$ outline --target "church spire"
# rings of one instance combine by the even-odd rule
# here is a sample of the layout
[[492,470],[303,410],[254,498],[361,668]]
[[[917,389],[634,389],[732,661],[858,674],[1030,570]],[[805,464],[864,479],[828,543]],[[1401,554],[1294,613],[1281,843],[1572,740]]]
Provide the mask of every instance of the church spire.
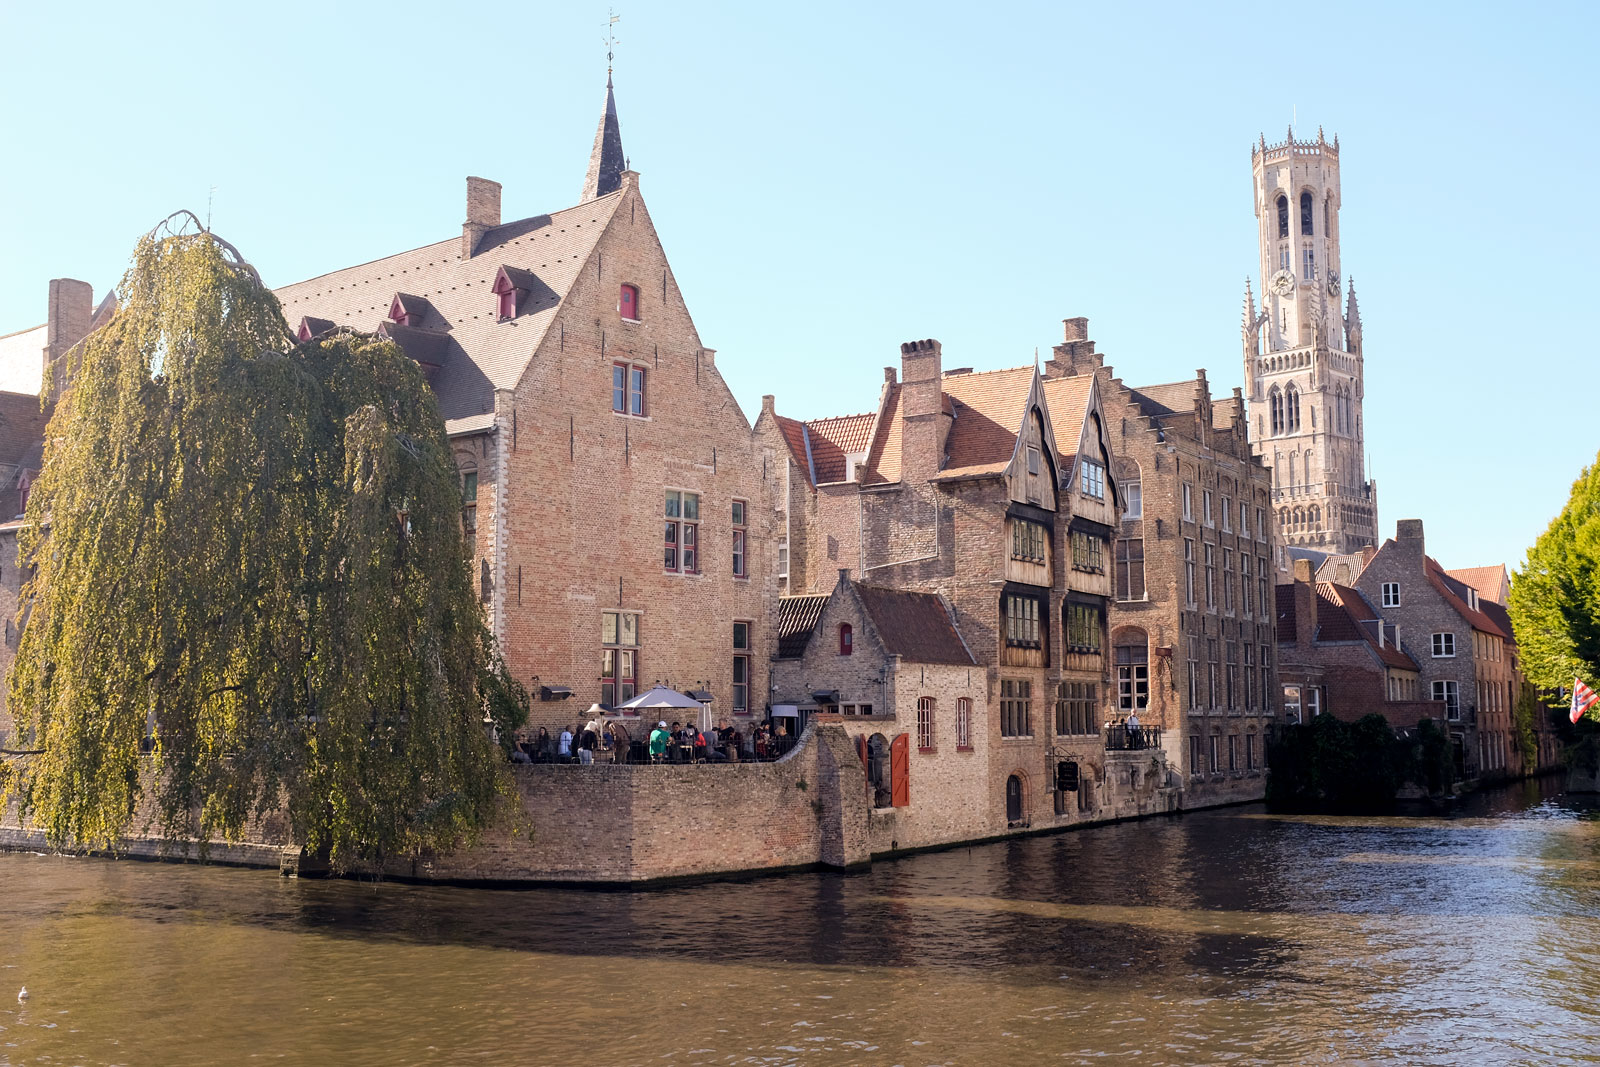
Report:
[[587,202],[616,191],[621,185],[621,175],[628,165],[623,153],[611,76],[608,70],[604,111],[598,127],[580,202]]

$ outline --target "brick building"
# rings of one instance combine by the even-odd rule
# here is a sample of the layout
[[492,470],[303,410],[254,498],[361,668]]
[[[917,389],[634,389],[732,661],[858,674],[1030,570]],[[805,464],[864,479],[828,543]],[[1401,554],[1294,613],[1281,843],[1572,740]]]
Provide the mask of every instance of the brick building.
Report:
[[951,605],[939,593],[907,591],[853,581],[844,567],[831,593],[781,600],[777,657],[774,663],[775,711],[792,721],[840,722],[854,741],[867,772],[870,807],[868,833],[872,852],[885,852],[988,837],[1006,829],[1003,814],[989,805],[992,740],[988,731],[987,676],[957,630]]
[[[1115,710],[1105,612],[1112,592],[1111,541],[1124,502],[1114,465],[1112,438],[1095,375],[1043,375],[1033,366],[975,373],[969,368],[944,370],[938,341],[903,344],[900,373],[889,367],[874,412],[805,423],[779,416],[769,396],[755,429],[764,446],[784,457],[779,581],[787,596],[776,615],[780,620],[815,610],[816,596],[831,588],[838,568],[849,567],[871,586],[939,594],[950,606],[955,625],[983,673],[984,688],[973,707],[990,709],[982,724],[990,756],[987,810],[1003,830],[1047,826],[1100,816],[1122,803],[1164,804],[1170,785],[1161,753],[1108,751],[1102,724]],[[935,730],[945,737],[953,730],[944,701],[937,701]]]
[[1356,588],[1317,580],[1309,560],[1295,560],[1292,582],[1275,586],[1279,671],[1286,721],[1304,722],[1321,713],[1352,722],[1372,713],[1382,714],[1394,728],[1409,728],[1424,718],[1439,718],[1439,705],[1425,697],[1419,663],[1399,645],[1396,625],[1385,620]]
[[1162,726],[1170,764],[1185,771],[1184,803],[1187,808],[1263,797],[1266,733],[1278,710],[1272,571],[1274,528],[1270,511],[1271,474],[1250,448],[1239,390],[1224,402],[1213,400],[1204,370],[1187,381],[1135,388],[1123,384],[1089,338],[1086,318],[1066,319],[1064,340],[1045,367],[1047,382],[1091,375],[1097,381],[1106,431],[1113,443],[1126,504],[1115,541],[1111,640],[1117,681],[1116,716],[1138,709],[1143,721]]
[[714,714],[737,720],[765,712],[769,657],[765,608],[776,568],[770,555],[773,467],[698,333],[651,220],[636,173],[626,167],[611,80],[579,203],[549,214],[505,222],[500,216],[500,185],[481,178],[467,179],[466,218],[459,236],[280,288],[277,295],[303,339],[339,327],[384,333],[427,369],[461,473],[465,516],[487,619],[513,672],[536,693],[531,727],[570,724],[590,703],[619,704],[655,682],[712,693]]

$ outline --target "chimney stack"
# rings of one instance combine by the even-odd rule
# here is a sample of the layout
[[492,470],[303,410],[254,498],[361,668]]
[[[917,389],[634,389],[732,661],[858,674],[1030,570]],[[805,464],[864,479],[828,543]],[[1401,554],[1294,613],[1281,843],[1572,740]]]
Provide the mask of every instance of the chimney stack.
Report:
[[462,259],[469,259],[475,254],[479,241],[487,231],[499,226],[501,222],[501,183],[470,175],[467,180],[466,220],[463,225],[462,244]]
[[942,467],[944,435],[941,431],[942,389],[942,347],[936,339],[926,339],[902,344],[901,392],[900,405],[902,417],[902,481],[908,484],[925,481],[936,475]]
[[1314,641],[1318,626],[1318,600],[1311,561],[1307,559],[1294,559],[1292,568],[1296,623],[1296,645],[1301,648],[1309,648]]
[[1088,318],[1076,317],[1063,320],[1064,330],[1064,342],[1054,347],[1052,359],[1046,362],[1043,371],[1045,377],[1050,378],[1088,374],[1100,369],[1104,363],[1103,355],[1095,353],[1095,343],[1088,339]]
[[46,339],[43,373],[39,386],[53,403],[72,376],[72,369],[66,358],[68,351],[84,339],[90,331],[94,313],[92,288],[88,283],[74,279],[63,278],[49,280]]

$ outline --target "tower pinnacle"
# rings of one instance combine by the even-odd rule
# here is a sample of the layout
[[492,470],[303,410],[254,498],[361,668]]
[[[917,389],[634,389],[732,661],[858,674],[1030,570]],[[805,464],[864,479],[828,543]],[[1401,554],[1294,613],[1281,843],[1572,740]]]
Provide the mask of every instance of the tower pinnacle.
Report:
[[611,76],[608,70],[604,110],[596,134],[580,202],[587,202],[620,189],[622,172],[627,169],[627,162],[623,152]]

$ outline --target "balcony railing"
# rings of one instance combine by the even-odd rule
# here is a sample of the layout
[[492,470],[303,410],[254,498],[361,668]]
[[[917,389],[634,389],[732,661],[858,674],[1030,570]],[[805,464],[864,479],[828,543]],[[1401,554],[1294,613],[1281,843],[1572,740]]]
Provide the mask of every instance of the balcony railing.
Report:
[[1124,724],[1113,724],[1105,727],[1105,750],[1110,751],[1130,751],[1148,749],[1161,749],[1161,728],[1154,726],[1130,727]]

